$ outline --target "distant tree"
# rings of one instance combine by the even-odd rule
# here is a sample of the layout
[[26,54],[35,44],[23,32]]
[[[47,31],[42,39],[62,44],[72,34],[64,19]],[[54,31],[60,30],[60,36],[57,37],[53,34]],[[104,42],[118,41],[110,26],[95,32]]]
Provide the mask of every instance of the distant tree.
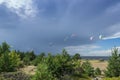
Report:
[[81,59],[80,55],[81,54],[77,53],[73,56],[73,60],[77,60]]
[[25,65],[29,65],[32,64],[32,61],[35,60],[36,56],[34,52],[32,51],[28,52],[26,52],[25,55],[24,59],[23,60],[23,61]]
[[62,51],[62,56],[65,57],[69,62],[71,59],[71,58],[67,51],[64,49]]
[[30,60],[30,61],[34,60],[36,57],[35,53],[33,52],[35,51],[31,51],[29,52]]
[[38,55],[36,55],[36,57],[32,62],[32,64],[36,66],[42,62],[43,62],[43,61],[45,58],[45,53],[43,52]]
[[45,57],[45,53],[43,52],[38,55],[38,56],[42,58]]
[[105,70],[105,75],[108,77],[116,77],[120,76],[120,57],[119,53],[118,48],[114,47],[116,48],[113,48],[111,52],[112,52],[112,56],[109,58],[108,62],[108,66],[106,72]]
[[30,65],[30,61],[31,63],[30,58],[29,56],[25,56],[23,59],[23,64],[26,65]]
[[9,53],[10,51],[10,45],[9,45],[5,42],[3,42],[0,46],[0,55],[5,53]]
[[33,65],[37,66],[39,64],[41,64],[39,63],[43,61],[45,57],[45,53],[43,52],[38,55],[36,57],[33,61],[33,63],[32,61]]
[[83,62],[82,67],[86,75],[87,74],[89,76],[94,76],[94,69],[91,65],[89,61],[88,60],[85,62]]
[[96,68],[95,71],[95,75],[101,75],[101,71],[100,68]]
[[20,58],[23,62],[23,60],[25,56],[25,52],[23,52],[19,50],[16,51],[15,49],[15,51],[19,56],[20,54]]

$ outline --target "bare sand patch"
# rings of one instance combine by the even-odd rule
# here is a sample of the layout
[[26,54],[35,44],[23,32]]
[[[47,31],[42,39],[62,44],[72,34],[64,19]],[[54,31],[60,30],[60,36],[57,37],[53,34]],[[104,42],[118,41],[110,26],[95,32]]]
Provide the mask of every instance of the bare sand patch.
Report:
[[36,71],[36,66],[31,65],[29,66],[24,66],[26,67],[19,69],[22,71],[26,73],[27,74],[34,75]]

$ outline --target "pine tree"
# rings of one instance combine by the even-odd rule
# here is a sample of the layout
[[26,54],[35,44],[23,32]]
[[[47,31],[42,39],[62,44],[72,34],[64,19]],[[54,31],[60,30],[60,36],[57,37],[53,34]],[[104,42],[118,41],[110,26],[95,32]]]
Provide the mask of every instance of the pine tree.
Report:
[[96,76],[97,75],[101,75],[101,71],[100,68],[96,68],[95,71]]
[[116,77],[120,76],[120,57],[119,53],[118,48],[113,48],[112,51],[112,56],[109,58],[108,63],[107,71],[105,71],[105,75],[109,77]]
[[87,74],[89,76],[94,76],[94,69],[88,60],[85,62],[83,62],[82,67],[86,75]]

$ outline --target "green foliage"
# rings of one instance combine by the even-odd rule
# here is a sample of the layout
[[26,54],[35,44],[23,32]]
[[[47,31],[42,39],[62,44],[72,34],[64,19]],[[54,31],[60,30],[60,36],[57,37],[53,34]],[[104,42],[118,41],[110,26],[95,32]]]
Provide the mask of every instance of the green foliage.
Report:
[[20,61],[20,56],[16,53],[14,52],[16,51],[11,51],[9,54],[10,65],[9,65],[13,71],[17,69],[15,68],[18,68],[19,67],[21,62]]
[[48,71],[49,66],[48,68],[47,64],[43,63],[42,63],[38,65],[37,71],[33,78],[31,79],[34,80],[44,80],[42,79],[47,80],[55,80],[55,79],[52,75],[52,73]]
[[95,71],[95,75],[101,75],[101,70],[98,68],[96,68]]
[[18,50],[17,52],[15,49],[15,51],[19,56],[20,54],[20,60],[23,60],[25,56],[25,52],[22,52]]
[[74,62],[73,60],[74,68],[74,74],[76,74],[80,76],[82,76],[83,72],[84,72],[81,66],[81,61],[79,60],[75,60]]
[[94,76],[94,69],[91,65],[89,61],[88,63],[88,59],[86,62],[83,62],[82,67],[86,75],[87,74],[89,76]]
[[[71,62],[70,59],[69,53],[68,55],[66,51],[62,51],[64,52],[60,55],[58,54],[55,56],[53,56],[49,53],[47,57],[44,58],[42,62],[41,61],[38,67],[38,69],[34,78],[34,79],[39,80],[43,79],[43,77],[45,77],[45,80],[61,79],[66,75],[72,74],[71,73],[73,70],[72,60]],[[43,76],[41,76],[42,74]],[[52,78],[54,79],[51,79]]]
[[3,72],[9,72],[14,71],[19,67],[20,61],[19,55],[13,51],[9,52],[11,53],[5,53],[1,55],[0,60],[0,71]]
[[120,57],[118,53],[118,48],[113,48],[112,51],[112,56],[109,58],[107,70],[105,71],[105,75],[108,77],[116,77],[120,76]]
[[73,56],[73,60],[77,60],[81,59],[80,55],[81,54],[77,53]]
[[36,56],[33,51],[29,51],[31,52],[26,52],[24,57],[23,60],[24,64],[26,65],[30,65],[32,61],[36,58]]
[[0,46],[0,56],[5,53],[9,53],[10,51],[10,46],[5,42],[3,42]]
[[62,51],[62,54],[63,58],[67,59],[67,61],[70,61],[71,59],[70,55],[68,53],[64,48]]
[[36,66],[41,62],[43,61],[45,57],[45,53],[42,53],[36,57],[32,62],[32,64]]
[[102,80],[120,80],[120,77],[113,77],[111,78],[105,78]]

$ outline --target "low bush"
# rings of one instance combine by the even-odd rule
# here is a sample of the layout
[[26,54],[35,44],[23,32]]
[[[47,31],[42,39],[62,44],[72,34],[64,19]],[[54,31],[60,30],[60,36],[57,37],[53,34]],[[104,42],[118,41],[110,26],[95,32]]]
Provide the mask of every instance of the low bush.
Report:
[[22,72],[9,72],[5,73],[1,73],[1,75],[0,80],[30,80],[31,77],[28,75]]

